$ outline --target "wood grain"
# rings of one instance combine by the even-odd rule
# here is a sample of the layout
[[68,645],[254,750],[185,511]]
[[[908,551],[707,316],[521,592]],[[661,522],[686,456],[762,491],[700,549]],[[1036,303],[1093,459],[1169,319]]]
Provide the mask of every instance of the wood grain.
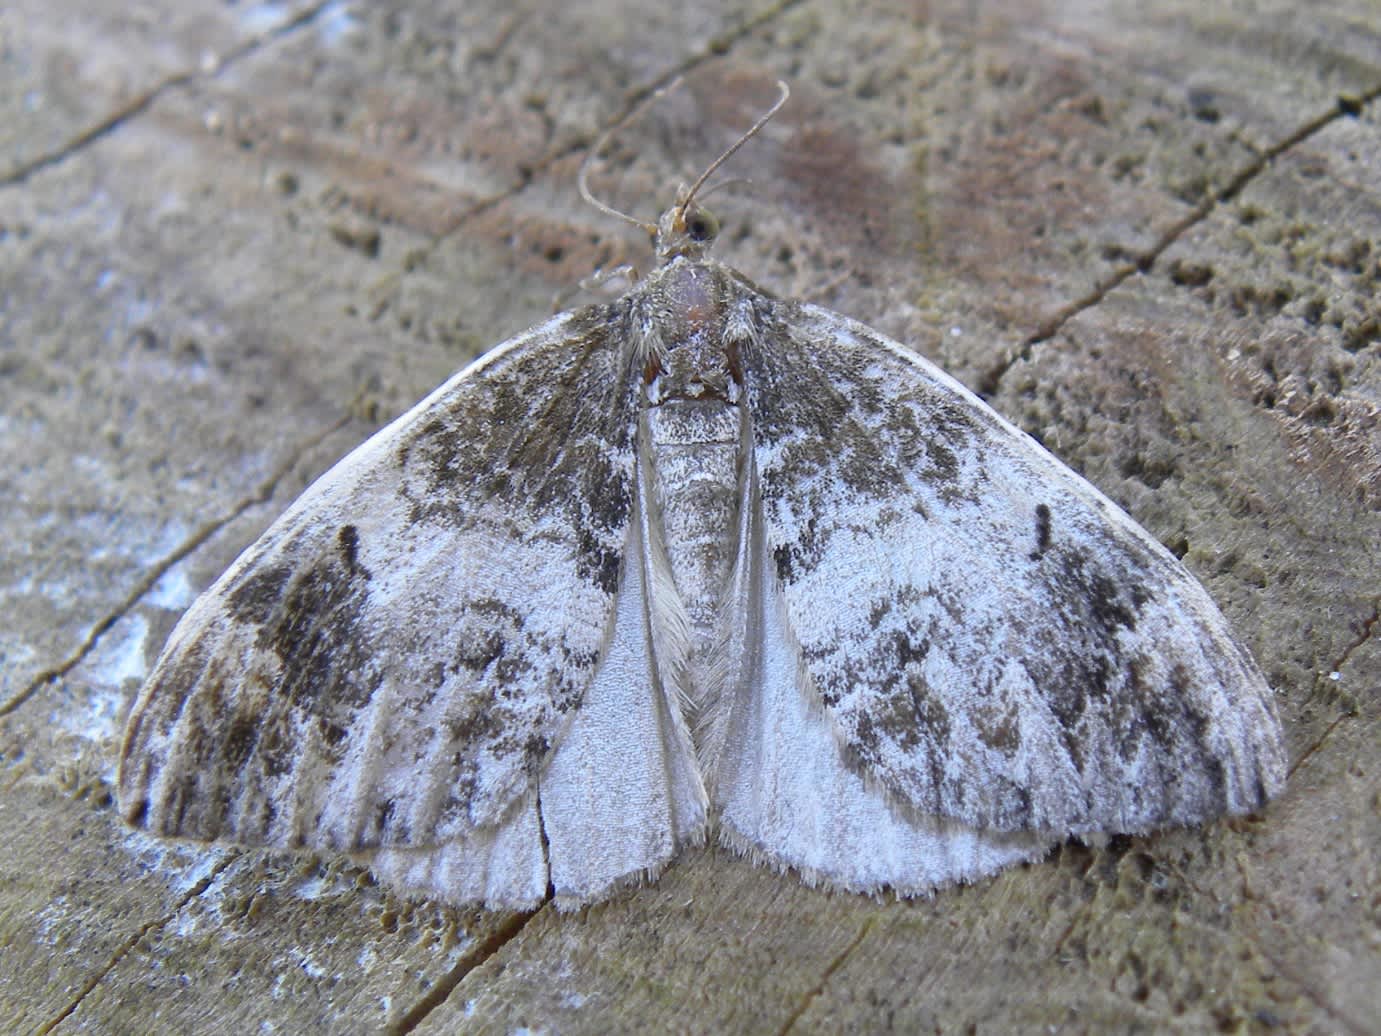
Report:
[[[1381,14],[1372,2],[882,3],[577,4],[178,5],[159,0],[130,8],[21,0],[0,12],[0,655],[0,1028],[36,1032],[641,1032],[1372,1031],[1381,1012],[1378,973],[1381,422]],[[687,84],[617,136],[594,179],[609,202],[647,217],[772,100],[777,77],[792,82],[792,105],[726,172],[754,182],[715,198],[725,231],[717,254],[775,292],[806,297],[874,325],[939,361],[1126,507],[1201,577],[1277,688],[1295,767],[1287,792],[1255,819],[1090,847],[1070,845],[1043,862],[920,902],[880,902],[812,890],[717,851],[691,852],[656,884],[575,915],[470,915],[391,900],[354,869],[314,860],[154,842],[123,829],[109,800],[117,740],[132,695],[176,616],[314,475],[481,350],[534,322],[595,266],[647,258],[644,245],[578,201],[573,170],[596,133],[677,72]]]

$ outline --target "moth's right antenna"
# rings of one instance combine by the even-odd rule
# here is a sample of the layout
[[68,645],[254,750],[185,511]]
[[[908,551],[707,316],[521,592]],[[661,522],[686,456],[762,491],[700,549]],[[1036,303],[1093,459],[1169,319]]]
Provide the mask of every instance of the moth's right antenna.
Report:
[[749,140],[759,133],[784,105],[790,96],[790,90],[785,81],[778,80],[777,85],[780,92],[779,98],[774,105],[759,118],[740,138],[712,163],[705,170],[685,194],[681,201],[678,211],[678,223],[683,221],[684,215],[699,190],[709,177]]
[[645,222],[615,209],[594,197],[588,186],[589,171],[594,161],[607,145],[612,136],[644,112],[648,107],[679,86],[684,78],[679,76],[647,95],[614,124],[604,131],[582,161],[577,178],[578,188],[583,199],[592,206],[604,213],[641,228],[655,236],[658,230],[657,225]]

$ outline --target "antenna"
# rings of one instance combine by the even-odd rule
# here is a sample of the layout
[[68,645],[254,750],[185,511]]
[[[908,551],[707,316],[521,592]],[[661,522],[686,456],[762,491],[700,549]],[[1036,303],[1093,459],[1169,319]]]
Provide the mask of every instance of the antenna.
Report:
[[[684,77],[678,77],[647,95],[614,124],[604,131],[582,161],[577,178],[578,189],[583,199],[597,210],[657,235],[658,227],[615,209],[596,198],[590,190],[588,183],[589,171],[598,155],[604,150],[612,136],[645,111],[650,105],[681,85]],[[677,221],[681,222],[687,209],[707,179],[750,139],[759,133],[784,105],[790,96],[790,89],[784,81],[780,80],[776,83],[780,92],[778,100],[732,145],[705,169],[681,200],[677,208]]]
[[784,105],[790,96],[790,91],[785,81],[778,80],[777,85],[781,94],[775,104],[766,112],[731,146],[713,162],[709,165],[686,193],[679,206],[677,217],[678,223],[682,221],[685,213],[698,191],[710,176],[750,139],[759,133]]
[[680,86],[684,77],[678,76],[649,94],[636,104],[621,118],[602,133],[581,164],[577,178],[578,188],[583,199],[602,212],[641,228],[655,235],[658,227],[614,209],[593,196],[588,185],[589,170],[596,158],[604,149],[613,135],[643,113],[646,109],[665,95]]

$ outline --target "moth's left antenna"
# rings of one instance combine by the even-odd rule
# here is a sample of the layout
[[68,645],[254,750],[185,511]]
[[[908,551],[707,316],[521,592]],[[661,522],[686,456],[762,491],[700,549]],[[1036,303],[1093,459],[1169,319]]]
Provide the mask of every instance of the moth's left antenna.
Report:
[[615,123],[603,132],[581,163],[577,180],[579,192],[585,201],[602,212],[641,228],[655,236],[658,229],[656,224],[648,223],[613,208],[593,196],[588,185],[589,170],[594,161],[604,149],[613,135],[644,112],[648,107],[681,84],[683,78],[679,76],[646,96]]

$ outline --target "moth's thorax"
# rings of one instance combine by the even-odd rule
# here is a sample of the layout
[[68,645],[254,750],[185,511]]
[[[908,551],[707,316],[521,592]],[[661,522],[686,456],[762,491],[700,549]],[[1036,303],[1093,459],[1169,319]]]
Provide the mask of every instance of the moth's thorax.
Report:
[[727,403],[738,402],[742,377],[736,309],[740,296],[721,269],[711,264],[677,258],[654,273],[644,288],[641,311],[645,347],[644,372],[647,404],[655,406],[672,399],[718,398]]

